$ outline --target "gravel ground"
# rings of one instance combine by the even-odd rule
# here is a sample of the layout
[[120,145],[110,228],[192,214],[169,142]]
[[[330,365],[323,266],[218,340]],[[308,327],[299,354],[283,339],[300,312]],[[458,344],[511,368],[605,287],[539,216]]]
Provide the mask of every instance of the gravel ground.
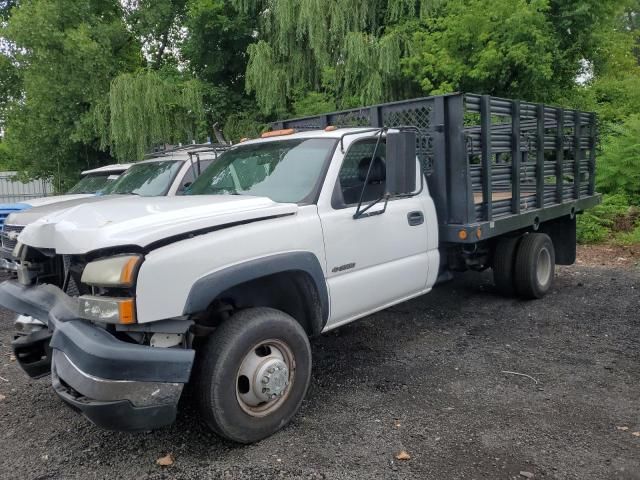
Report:
[[[640,479],[640,432],[640,388],[640,296],[640,270],[580,266],[560,269],[554,291],[542,301],[526,302],[502,298],[493,293],[490,274],[467,274],[428,295],[387,310],[313,340],[314,366],[312,386],[301,412],[287,428],[270,438],[252,446],[239,446],[221,441],[199,424],[197,416],[186,404],[174,427],[150,433],[130,434],[101,431],[68,409],[55,396],[46,379],[31,382],[10,359],[11,313],[0,311],[0,479],[134,478],[138,479],[263,478],[315,478],[524,479],[528,471],[535,478],[580,479]],[[176,461],[169,467],[156,466],[156,459],[171,452]],[[403,449],[411,459],[400,462],[394,458]],[[528,374],[531,378],[504,371]]]

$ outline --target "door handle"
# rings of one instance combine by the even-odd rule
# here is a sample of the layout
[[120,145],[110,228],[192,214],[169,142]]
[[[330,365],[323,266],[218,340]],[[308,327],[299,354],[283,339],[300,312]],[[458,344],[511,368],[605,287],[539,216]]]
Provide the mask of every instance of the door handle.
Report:
[[410,226],[418,226],[423,224],[424,222],[424,216],[423,212],[419,211],[414,211],[407,214],[407,219]]

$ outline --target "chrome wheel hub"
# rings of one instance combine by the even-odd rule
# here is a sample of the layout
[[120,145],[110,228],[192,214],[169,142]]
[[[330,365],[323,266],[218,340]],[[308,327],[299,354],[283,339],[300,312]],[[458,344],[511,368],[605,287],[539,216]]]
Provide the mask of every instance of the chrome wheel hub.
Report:
[[294,359],[291,349],[285,344],[278,340],[269,340],[260,343],[247,352],[238,370],[236,382],[236,397],[241,408],[251,416],[265,416],[279,408],[288,396],[294,379],[295,365]]
[[257,376],[261,382],[255,382],[254,387],[257,390],[256,395],[265,401],[272,400],[282,395],[288,384],[289,371],[286,364],[282,361],[275,359],[266,361],[258,371]]
[[546,247],[540,250],[537,261],[536,270],[536,274],[539,284],[545,286],[551,280],[552,266],[551,261],[551,257],[550,253]]

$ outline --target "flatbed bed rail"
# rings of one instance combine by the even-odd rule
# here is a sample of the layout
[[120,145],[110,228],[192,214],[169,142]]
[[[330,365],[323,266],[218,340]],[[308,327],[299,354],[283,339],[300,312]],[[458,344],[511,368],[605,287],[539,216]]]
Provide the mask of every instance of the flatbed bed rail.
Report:
[[595,191],[595,172],[597,133],[597,119],[593,113],[483,95],[457,93],[383,104],[273,123],[272,128],[321,129],[328,126],[345,127],[397,127],[410,126],[418,128],[417,153],[423,167],[439,218],[441,242],[473,243],[510,232],[533,227],[552,219],[574,215],[599,203],[601,198]]

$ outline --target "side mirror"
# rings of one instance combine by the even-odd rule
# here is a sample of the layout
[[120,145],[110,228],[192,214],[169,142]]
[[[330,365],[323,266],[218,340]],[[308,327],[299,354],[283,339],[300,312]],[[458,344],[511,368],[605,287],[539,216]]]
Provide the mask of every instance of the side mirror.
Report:
[[397,131],[391,130],[386,134],[386,193],[390,195],[404,195],[413,193],[416,189],[416,131],[408,130]]

